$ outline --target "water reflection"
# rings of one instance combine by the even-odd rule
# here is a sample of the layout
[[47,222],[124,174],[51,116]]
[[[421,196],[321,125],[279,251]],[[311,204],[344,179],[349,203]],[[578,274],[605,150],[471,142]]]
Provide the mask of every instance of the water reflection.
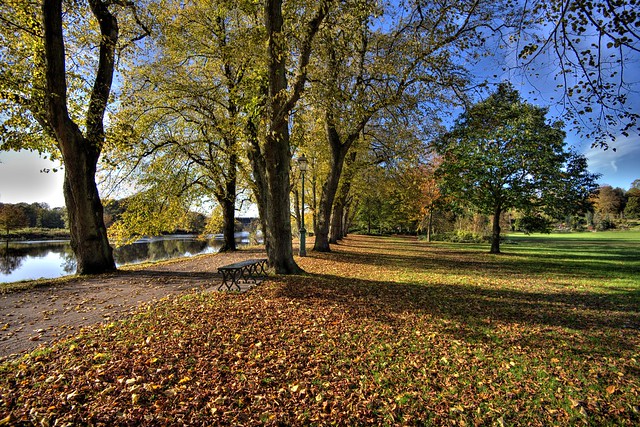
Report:
[[[40,241],[36,242],[3,242],[0,246],[0,283],[43,278],[53,278],[73,274],[76,269],[76,261],[68,241]],[[173,235],[167,236],[141,239],[129,245],[114,249],[114,256],[117,266],[189,256],[217,252],[223,244],[218,235],[208,240],[197,239],[190,235]],[[239,245],[248,244],[248,233],[243,233],[236,234],[236,240]]]

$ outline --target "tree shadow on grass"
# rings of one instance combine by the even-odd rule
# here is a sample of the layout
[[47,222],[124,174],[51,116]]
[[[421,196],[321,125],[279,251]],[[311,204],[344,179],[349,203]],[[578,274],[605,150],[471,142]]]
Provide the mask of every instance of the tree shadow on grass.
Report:
[[[453,337],[471,342],[495,343],[496,339],[504,342],[505,336],[496,338],[495,330],[499,325],[513,327],[521,332],[531,330],[536,332],[509,337],[510,345],[533,348],[548,348],[561,342],[566,349],[582,355],[603,355],[618,357],[625,351],[632,351],[638,347],[640,326],[640,313],[637,305],[618,306],[601,294],[564,292],[556,293],[532,292],[510,289],[499,289],[468,285],[431,284],[401,284],[390,282],[355,279],[329,275],[312,275],[305,277],[289,277],[279,288],[279,296],[304,301],[312,305],[338,306],[340,311],[354,320],[370,319],[401,328],[407,314],[434,324]],[[640,297],[640,291],[626,291],[625,296],[630,301],[637,301]]]
[[380,246],[370,246],[349,242],[331,253],[318,254],[313,252],[307,255],[312,258],[335,260],[337,262],[376,266],[389,266],[420,271],[448,272],[455,271],[461,274],[477,275],[486,274],[500,278],[521,277],[525,275],[529,277],[545,277],[556,274],[561,282],[563,276],[568,276],[572,279],[578,278],[599,280],[603,278],[622,277],[640,277],[640,269],[637,256],[627,253],[613,256],[604,251],[584,256],[575,256],[572,261],[570,255],[552,254],[528,254],[505,252],[498,256],[482,252],[433,248],[425,246],[419,249],[406,250],[403,245],[395,251],[389,249],[392,245],[380,242],[387,252],[367,253],[358,252],[358,248],[373,250],[379,250]]

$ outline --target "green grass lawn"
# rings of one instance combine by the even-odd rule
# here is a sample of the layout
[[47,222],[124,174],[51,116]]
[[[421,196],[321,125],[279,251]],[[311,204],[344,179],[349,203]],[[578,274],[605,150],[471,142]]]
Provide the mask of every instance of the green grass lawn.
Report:
[[639,425],[640,417],[640,233],[508,236],[501,255],[489,255],[487,245],[427,243],[404,237],[350,237],[328,254],[313,253],[298,261],[308,275],[275,278],[244,294],[195,293],[147,306],[131,319],[85,330],[80,336],[0,366],[0,417],[11,423],[122,425],[406,425]]

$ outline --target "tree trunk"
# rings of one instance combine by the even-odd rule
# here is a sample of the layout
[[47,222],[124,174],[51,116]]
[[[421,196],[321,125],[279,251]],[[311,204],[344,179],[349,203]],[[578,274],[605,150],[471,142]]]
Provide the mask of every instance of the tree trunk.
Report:
[[337,196],[334,202],[333,210],[331,218],[331,222],[330,243],[335,244],[344,237],[344,220],[345,208],[349,195],[352,181],[355,170],[352,166],[356,158],[356,152],[351,152],[349,156],[346,159],[346,171],[342,177],[342,183],[339,188]]
[[300,192],[296,189],[293,190],[294,203],[293,201],[294,207],[294,217],[296,224],[297,230],[300,230],[302,227],[301,221],[301,217],[302,213],[301,214],[300,199]]
[[223,244],[219,252],[225,252],[236,251],[237,249],[235,238],[235,200],[231,200],[226,197],[221,203],[223,214]]
[[496,254],[500,253],[500,233],[501,231],[500,224],[501,208],[497,207],[494,212],[493,218],[493,222],[491,242],[491,246],[490,253]]
[[317,181],[316,170],[315,165],[312,171],[311,187],[312,189],[312,206],[310,206],[312,213],[312,230],[314,230],[314,235],[317,228]]
[[[95,182],[95,167],[96,163],[87,158],[87,154],[76,150],[74,157],[68,154],[64,156],[65,174],[63,187],[65,200],[68,213],[70,229],[70,243],[77,261],[77,274],[97,274],[115,270],[115,264],[103,219],[103,208]],[[74,145],[80,146],[88,144],[82,140]]]
[[277,274],[293,274],[303,272],[293,259],[292,238],[290,215],[290,164],[291,160],[288,116],[302,95],[307,78],[307,72],[313,39],[317,33],[329,9],[330,2],[326,0],[320,2],[315,14],[304,28],[296,62],[296,78],[289,92],[286,75],[290,57],[286,44],[286,36],[283,30],[282,0],[266,0],[264,10],[265,28],[268,42],[267,49],[268,72],[265,105],[263,116],[266,125],[266,129],[263,148],[258,143],[255,147],[260,155],[257,159],[264,159],[264,177],[264,182],[256,187],[263,192],[265,235],[269,263],[275,270]]
[[433,208],[432,208],[430,209],[429,210],[428,218],[427,231],[427,237],[426,235],[427,242],[431,242],[431,238],[433,221]]
[[351,208],[352,200],[350,199],[345,205],[342,225],[342,229],[341,238],[343,238],[347,237],[350,226],[350,222]]
[[341,200],[337,200],[334,204],[333,211],[331,217],[331,221],[330,238],[329,242],[333,244],[337,244],[342,237],[342,220],[344,212],[344,205]]
[[265,174],[268,199],[265,215],[266,234],[265,238],[269,241],[268,256],[270,265],[274,267],[277,274],[294,274],[302,271],[293,259],[292,238],[290,215],[290,179],[289,172],[291,159],[288,120],[286,65],[287,56],[284,51],[282,0],[268,0],[265,4],[265,25],[268,37],[268,68],[267,129],[263,154],[265,161]]
[[99,61],[86,119],[86,138],[68,114],[65,57],[61,0],[45,0],[43,4],[47,97],[45,104],[47,118],[60,149],[65,168],[64,189],[65,200],[68,211],[72,250],[77,258],[77,274],[96,274],[115,270],[115,264],[108,240],[103,218],[103,208],[95,182],[96,167],[104,139],[103,119],[112,83],[118,28],[116,19],[110,14],[105,5],[96,0],[90,0],[91,10],[99,22],[102,37],[100,42]]
[[332,114],[328,110],[325,113],[325,131],[327,139],[331,149],[331,155],[329,167],[329,173],[322,189],[318,211],[318,216],[314,250],[322,252],[326,252],[330,251],[329,241],[329,236],[333,206],[343,169],[346,155],[350,148],[357,138],[360,131],[350,134],[343,143],[335,126]]
[[252,188],[258,209],[261,229],[263,236],[266,252],[269,253],[270,249],[270,242],[267,237],[267,216],[268,194],[268,189],[266,181],[266,163],[261,151],[257,130],[257,125],[254,123],[260,119],[257,117],[252,117],[247,121],[246,134],[249,142],[247,155],[251,165],[253,178],[252,183]]
[[[235,239],[235,211],[237,184],[237,170],[238,158],[237,154],[231,154],[229,160],[223,198],[219,201],[223,211],[223,232],[224,242],[220,252],[237,251]],[[227,142],[228,149],[235,149],[236,143],[235,138]]]

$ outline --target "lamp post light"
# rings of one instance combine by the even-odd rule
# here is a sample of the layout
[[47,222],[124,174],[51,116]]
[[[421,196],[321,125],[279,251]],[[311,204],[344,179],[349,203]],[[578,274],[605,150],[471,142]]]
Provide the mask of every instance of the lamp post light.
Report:
[[305,174],[308,169],[308,161],[305,155],[303,153],[297,160],[299,169],[301,174],[302,188],[301,205],[301,226],[299,231],[300,233],[300,239],[299,256],[306,256],[306,231],[304,221],[305,202],[304,200],[305,192],[304,188],[305,180]]

